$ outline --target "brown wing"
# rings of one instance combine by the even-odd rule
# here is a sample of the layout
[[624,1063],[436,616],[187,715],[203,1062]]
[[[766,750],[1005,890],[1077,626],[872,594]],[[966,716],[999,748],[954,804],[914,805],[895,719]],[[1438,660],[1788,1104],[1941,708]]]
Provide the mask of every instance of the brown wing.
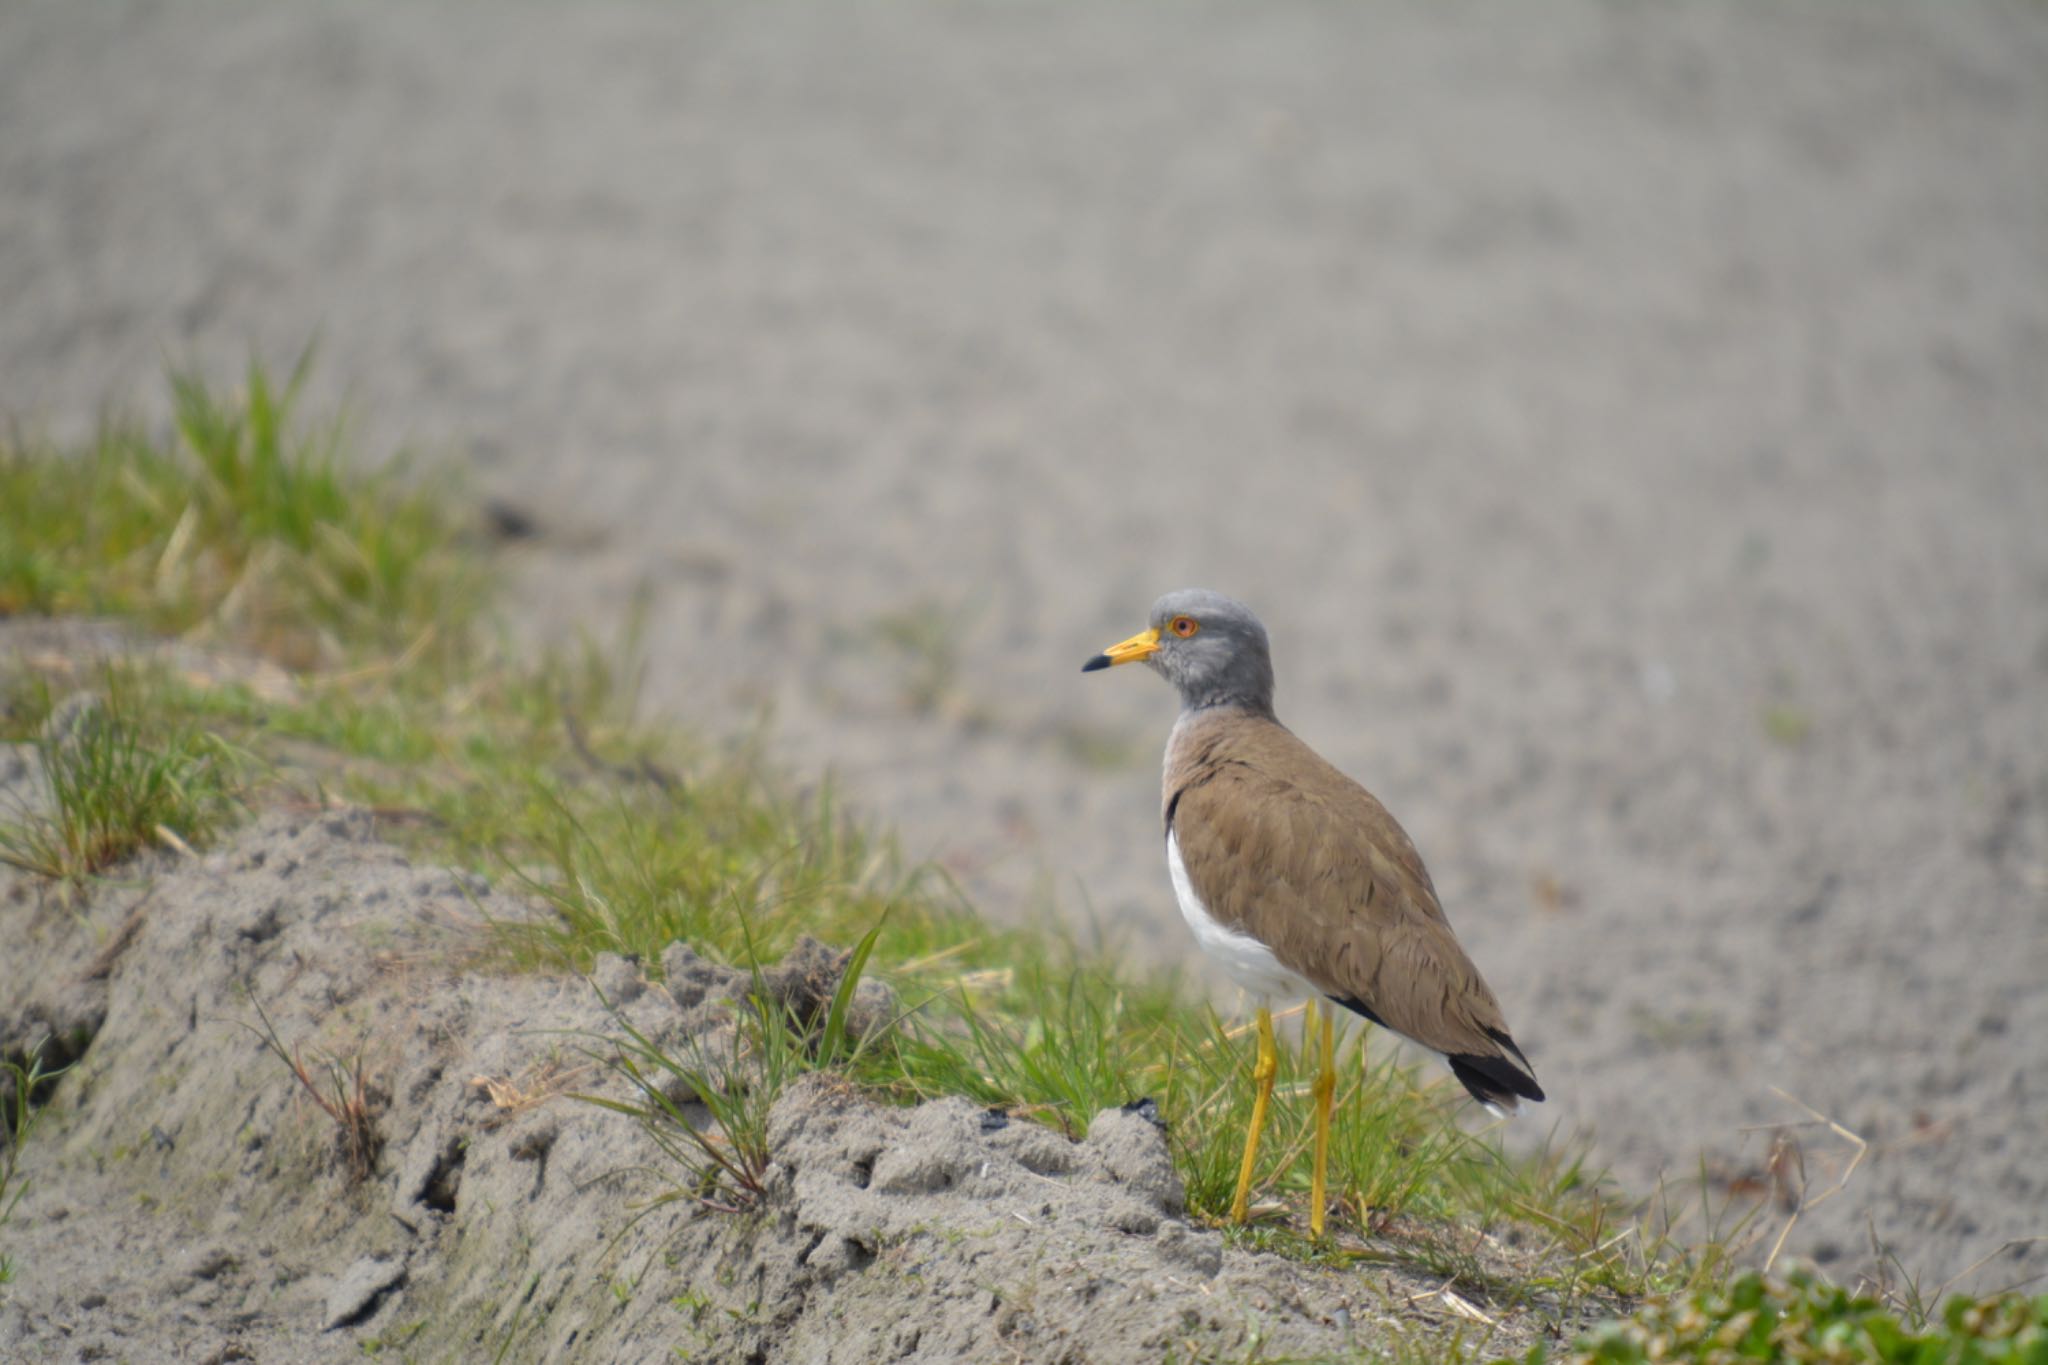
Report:
[[1167,772],[1167,814],[1192,886],[1211,916],[1264,942],[1281,962],[1339,1003],[1450,1058],[1454,1070],[1480,1100],[1512,1108],[1514,1096],[1543,1097],[1508,1033],[1498,1002],[1451,932],[1419,854],[1397,822],[1369,792],[1331,766],[1276,721],[1235,711],[1194,717],[1176,737]]

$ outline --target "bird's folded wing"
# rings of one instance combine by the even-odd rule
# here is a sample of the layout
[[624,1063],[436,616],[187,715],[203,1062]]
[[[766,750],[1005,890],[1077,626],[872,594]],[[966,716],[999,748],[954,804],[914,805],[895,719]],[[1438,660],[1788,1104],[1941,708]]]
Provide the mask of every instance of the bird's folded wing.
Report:
[[1283,965],[1312,982],[1327,995],[1423,1045],[1447,1054],[1498,1055],[1508,1035],[1497,1001],[1451,932],[1419,856],[1404,831],[1377,800],[1276,724],[1268,732],[1212,749],[1187,768],[1171,801],[1171,823],[1190,884],[1213,920],[1263,941]]

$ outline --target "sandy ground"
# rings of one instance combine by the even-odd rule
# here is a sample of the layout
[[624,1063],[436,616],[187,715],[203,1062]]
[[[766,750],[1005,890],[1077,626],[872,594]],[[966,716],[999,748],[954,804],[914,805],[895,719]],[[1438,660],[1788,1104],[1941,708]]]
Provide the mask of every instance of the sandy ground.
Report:
[[[1722,1190],[1755,1176],[1783,1088],[1875,1144],[1848,1190],[1805,1220],[1792,1246],[1845,1274],[1880,1240],[1932,1285],[2048,1219],[2048,1063],[2048,154],[2048,10],[2038,5],[1517,6],[1484,22],[1463,7],[1203,6],[96,6],[8,1],[0,26],[0,408],[34,427],[77,432],[111,395],[148,403],[167,354],[227,372],[251,349],[285,360],[317,332],[325,384],[354,394],[367,436],[447,454],[542,523],[518,602],[536,636],[609,625],[646,589],[649,704],[719,730],[768,712],[792,762],[839,771],[865,807],[959,871],[990,915],[1071,914],[1162,965],[1186,952],[1158,854],[1155,761],[1172,705],[1156,679],[1075,671],[1166,588],[1201,583],[1252,602],[1275,633],[1283,717],[1403,816],[1554,1100],[1543,1112],[1638,1188],[1706,1166]],[[1815,1194],[1841,1169],[1844,1144],[1803,1131]],[[1984,1272],[2007,1281],[2048,1259],[2038,1246]]]

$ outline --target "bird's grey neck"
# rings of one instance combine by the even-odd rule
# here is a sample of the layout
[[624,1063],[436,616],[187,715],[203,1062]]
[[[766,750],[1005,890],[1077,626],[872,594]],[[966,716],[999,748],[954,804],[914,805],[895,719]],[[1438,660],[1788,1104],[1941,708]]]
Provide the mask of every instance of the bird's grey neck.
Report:
[[1227,708],[1267,717],[1273,716],[1274,675],[1264,649],[1245,644],[1219,666],[1214,659],[1207,663],[1170,661],[1161,664],[1159,671],[1174,685],[1181,698],[1184,714]]
[[1204,691],[1183,690],[1181,696],[1183,707],[1180,719],[1185,720],[1201,713],[1219,710],[1234,710],[1269,719],[1276,719],[1270,690],[1263,693],[1250,692],[1240,689],[1218,688]]

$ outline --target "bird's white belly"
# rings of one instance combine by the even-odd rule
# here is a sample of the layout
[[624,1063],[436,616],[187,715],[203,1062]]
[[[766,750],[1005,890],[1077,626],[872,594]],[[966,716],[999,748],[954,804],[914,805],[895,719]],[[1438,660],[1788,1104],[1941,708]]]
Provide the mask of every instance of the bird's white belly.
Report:
[[1175,834],[1169,829],[1166,841],[1168,868],[1182,913],[1202,950],[1225,969],[1233,981],[1260,1003],[1275,999],[1307,999],[1322,994],[1301,976],[1282,965],[1266,945],[1247,934],[1215,921],[1192,888]]

